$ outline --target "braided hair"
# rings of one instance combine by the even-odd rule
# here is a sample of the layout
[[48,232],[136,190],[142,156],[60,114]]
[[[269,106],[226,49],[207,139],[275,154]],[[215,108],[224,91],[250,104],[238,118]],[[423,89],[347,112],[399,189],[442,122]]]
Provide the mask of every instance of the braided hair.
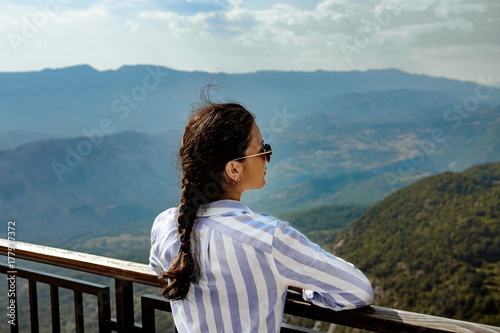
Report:
[[191,236],[198,209],[201,205],[215,201],[222,197],[232,185],[226,179],[223,174],[227,162],[243,156],[249,144],[251,128],[255,120],[255,116],[238,103],[224,103],[218,104],[208,103],[192,112],[185,128],[179,153],[179,160],[182,171],[181,186],[182,187],[178,218],[178,229],[181,244],[178,255],[173,261],[167,272],[163,272],[160,276],[160,283],[163,289],[162,295],[168,300],[181,300],[187,297],[191,283],[197,279],[197,265],[191,249]]

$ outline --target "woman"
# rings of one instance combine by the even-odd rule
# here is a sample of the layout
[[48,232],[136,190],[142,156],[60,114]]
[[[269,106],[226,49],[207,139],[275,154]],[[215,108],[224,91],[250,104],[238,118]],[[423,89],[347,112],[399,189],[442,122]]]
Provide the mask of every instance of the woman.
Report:
[[289,286],[302,289],[304,299],[318,305],[336,310],[353,309],[371,304],[373,297],[371,285],[365,276],[351,264],[324,251],[287,223],[269,215],[255,212],[239,200],[245,190],[262,188],[265,184],[266,164],[271,161],[272,148],[264,142],[254,115],[237,103],[221,104],[210,104],[193,113],[184,131],[180,151],[180,161],[182,168],[182,195],[179,207],[170,208],[157,217],[152,228],[150,268],[158,272],[163,289],[163,296],[171,301],[175,324],[179,332],[279,332],[283,317],[284,301]]

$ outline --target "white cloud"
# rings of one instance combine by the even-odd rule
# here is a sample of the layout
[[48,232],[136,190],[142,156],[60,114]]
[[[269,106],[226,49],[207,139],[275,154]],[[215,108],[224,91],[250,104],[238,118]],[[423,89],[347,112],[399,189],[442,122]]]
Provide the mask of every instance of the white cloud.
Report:
[[[1,71],[33,70],[48,67],[62,67],[86,62],[99,69],[116,68],[124,64],[146,63],[159,64],[179,69],[212,71],[220,66],[229,70],[250,71],[262,69],[303,70],[341,70],[396,67],[410,72],[418,70],[431,75],[475,79],[467,69],[456,67],[452,70],[450,64],[465,62],[463,50],[475,45],[484,45],[483,53],[476,56],[486,65],[473,67],[499,71],[497,57],[499,42],[500,8],[495,1],[448,1],[426,0],[410,2],[397,0],[372,1],[368,3],[343,0],[325,0],[308,9],[284,1],[256,9],[248,9],[241,0],[229,1],[225,0],[184,2],[183,6],[205,6],[203,11],[175,11],[146,0],[138,1],[102,1],[80,8],[61,6],[35,34],[19,45],[16,55],[8,38],[0,39]],[[13,33],[22,36],[27,20],[43,10],[40,6],[0,5],[0,35],[7,36]],[[343,43],[353,44],[365,34],[363,47],[358,47],[348,62],[339,46]]]
[[133,20],[128,20],[124,22],[126,23],[125,24],[130,30],[130,32],[134,33],[139,29],[140,25],[140,24]]
[[446,3],[442,2],[433,9],[437,17],[448,19],[450,16],[450,14],[458,15],[467,12],[471,12],[475,11],[478,12],[482,12],[486,11],[487,6],[483,3],[484,4],[476,3],[457,3],[459,2],[451,3]]
[[[206,35],[206,31],[208,30],[209,26],[207,19],[215,16],[215,13],[198,13],[194,15],[180,15],[174,12],[152,11],[138,12],[138,18],[145,24],[150,24],[154,25],[156,20],[164,24],[157,26],[159,30],[157,31],[162,31],[176,37],[180,37],[184,34],[190,34],[194,32],[198,33],[202,36]],[[169,28],[166,32],[164,28]]]

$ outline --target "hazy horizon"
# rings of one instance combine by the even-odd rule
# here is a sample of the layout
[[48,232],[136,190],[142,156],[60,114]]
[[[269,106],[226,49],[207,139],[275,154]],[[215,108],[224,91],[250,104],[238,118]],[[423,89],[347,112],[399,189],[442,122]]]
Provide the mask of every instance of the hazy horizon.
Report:
[[291,71],[344,71],[394,68],[410,73],[468,81],[479,82],[479,77],[493,76],[493,82],[500,82],[500,69],[498,58],[500,51],[500,3],[490,0],[472,2],[464,0],[451,3],[431,1],[413,3],[396,0],[364,1],[330,0],[245,1],[237,0],[173,0],[166,3],[154,0],[136,1],[78,1],[54,0],[47,2],[7,0],[1,4],[0,47],[0,72],[28,72],[87,64],[98,70],[115,70],[125,65],[149,64],[167,67],[175,70],[232,73],[249,73],[266,70]]

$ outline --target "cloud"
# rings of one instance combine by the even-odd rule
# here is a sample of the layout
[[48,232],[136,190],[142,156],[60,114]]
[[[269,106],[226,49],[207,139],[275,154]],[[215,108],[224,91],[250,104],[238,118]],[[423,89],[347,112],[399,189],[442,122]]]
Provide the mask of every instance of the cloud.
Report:
[[194,15],[180,15],[174,12],[152,11],[146,11],[144,12],[138,12],[138,19],[144,24],[154,26],[158,22],[163,23],[160,25],[156,25],[158,29],[171,35],[177,37],[187,34],[197,33],[201,37],[205,35],[209,27],[207,19],[214,16],[214,13],[198,13]]
[[[221,66],[236,71],[252,71],[262,69],[295,70],[342,70],[396,67],[406,71],[429,70],[426,74],[473,79],[476,74],[464,68],[447,69],[447,64],[463,62],[462,54],[453,52],[481,45],[491,47],[480,58],[494,71],[499,48],[500,6],[494,1],[423,0],[412,2],[398,0],[362,1],[332,0],[317,1],[315,5],[301,0],[275,1],[247,4],[241,0],[143,1],[105,1],[61,5],[57,12],[25,43],[20,44],[16,55],[8,38],[0,39],[1,70],[22,70],[50,67],[61,67],[81,63],[87,63],[99,69],[117,68],[124,64],[146,63],[159,64],[179,69],[212,71]],[[38,6],[0,5],[0,35],[7,36],[14,33],[22,36],[26,23],[37,13],[44,10]],[[348,60],[341,48],[343,44],[352,46],[355,51]]]

